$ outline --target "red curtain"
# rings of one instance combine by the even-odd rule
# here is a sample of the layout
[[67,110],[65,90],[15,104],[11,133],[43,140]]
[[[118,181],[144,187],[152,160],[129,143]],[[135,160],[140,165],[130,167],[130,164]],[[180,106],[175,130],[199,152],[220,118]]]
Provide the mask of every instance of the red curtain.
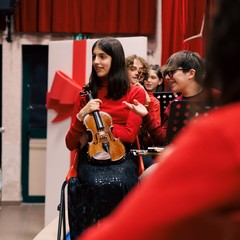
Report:
[[48,23],[52,26],[51,31],[52,32],[75,33],[80,33],[81,31],[80,19],[81,17],[81,1],[79,0],[70,0],[72,1],[66,0],[55,0],[49,1],[49,0],[47,1],[52,2],[52,21]]
[[38,4],[38,0],[30,0],[32,1],[26,0],[21,0],[18,5],[15,11],[15,19],[21,19],[21,21],[16,21],[15,25],[15,29],[21,29],[23,33],[24,32],[35,32],[36,30],[36,23],[38,20],[38,14],[37,10]]
[[82,14],[82,32],[89,33],[100,33],[98,34],[105,33],[116,33],[118,30],[117,21],[118,23],[118,0],[97,0],[85,1],[83,0],[82,5],[83,9]]
[[205,24],[205,16],[206,4],[206,0],[199,1],[185,0],[183,2],[182,16],[183,22],[182,21],[183,27],[183,33],[184,41],[183,39],[182,49],[189,49],[187,50],[198,52],[201,56],[205,56],[203,45],[204,38],[203,37],[203,31]]
[[51,1],[47,0],[41,0],[40,2],[39,0],[38,11],[39,9],[38,14],[39,14],[38,29],[39,32],[51,32],[51,24],[50,26],[51,21],[52,3]]
[[139,19],[139,7],[138,0],[131,0],[133,1],[125,0],[121,0],[119,6],[119,30],[121,33],[125,33],[128,31],[134,33],[138,33],[139,31],[138,23]]
[[178,1],[172,0],[162,0],[162,61],[161,61],[163,65],[169,57],[169,56],[175,52],[180,50],[183,41],[183,37],[182,32],[183,32],[181,22],[180,20],[181,18],[182,0]]
[[170,0],[162,0],[162,56],[161,63],[164,64],[171,54],[177,51],[184,49],[197,52],[203,57],[205,56],[206,42],[208,32],[207,30],[209,27],[209,14],[211,14],[214,3],[214,0],[204,0],[200,1],[194,0],[182,0],[178,1]]
[[140,0],[140,19],[141,33],[146,34],[150,34],[155,32],[155,24],[149,24],[149,22],[153,23],[155,22],[156,24],[156,1],[154,0]]
[[70,0],[20,0],[14,15],[15,19],[15,32],[53,32],[72,33],[95,34],[142,34],[146,35],[155,34],[156,18],[156,0]]

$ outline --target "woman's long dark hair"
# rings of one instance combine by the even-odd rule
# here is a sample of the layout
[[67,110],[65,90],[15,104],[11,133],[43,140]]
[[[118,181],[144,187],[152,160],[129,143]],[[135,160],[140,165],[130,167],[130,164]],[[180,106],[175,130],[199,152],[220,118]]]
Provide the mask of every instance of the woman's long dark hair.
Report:
[[[130,88],[130,83],[128,79],[127,70],[125,62],[125,56],[124,51],[122,45],[118,39],[108,37],[107,38],[103,38],[95,42],[92,48],[92,54],[95,47],[97,46],[107,54],[112,57],[112,60],[108,78],[108,90],[106,98],[115,100],[119,99],[125,95]],[[98,90],[101,85],[101,81],[97,75],[95,70],[92,65],[92,70],[89,81],[89,86],[95,99],[97,96]]]
[[206,78],[204,84],[205,88],[216,87],[221,90],[221,103],[225,104],[238,101],[240,100],[240,72],[239,74],[240,66],[240,30],[240,0],[217,0],[217,11],[215,16],[213,20],[213,23],[210,35],[210,39],[207,51],[206,58]]

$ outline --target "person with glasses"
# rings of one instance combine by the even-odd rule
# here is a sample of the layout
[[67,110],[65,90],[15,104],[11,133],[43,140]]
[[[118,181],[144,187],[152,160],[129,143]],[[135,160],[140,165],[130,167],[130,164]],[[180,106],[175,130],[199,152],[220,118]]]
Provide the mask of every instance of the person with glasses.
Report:
[[[173,101],[182,101],[180,100],[203,103],[207,97],[208,92],[203,86],[203,82],[205,74],[205,68],[203,60],[198,53],[185,50],[181,50],[171,55],[166,64],[162,66],[162,70],[163,76],[168,83],[172,91],[180,95],[171,102],[169,104],[164,113],[161,125],[157,122],[155,118],[149,114],[148,110],[141,104],[136,101],[132,104],[124,102],[129,108],[142,117],[143,121],[143,125],[150,135],[154,144],[157,146],[165,146],[166,132],[167,132],[169,115],[170,115],[171,105]],[[214,102],[219,98],[220,92],[216,89],[212,89],[210,94],[213,100],[211,105],[214,105]]]

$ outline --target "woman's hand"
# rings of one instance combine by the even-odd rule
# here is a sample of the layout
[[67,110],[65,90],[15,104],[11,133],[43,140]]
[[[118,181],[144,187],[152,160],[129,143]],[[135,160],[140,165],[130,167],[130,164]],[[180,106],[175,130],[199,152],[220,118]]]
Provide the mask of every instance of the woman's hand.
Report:
[[142,117],[146,116],[148,114],[148,110],[147,109],[144,105],[140,103],[135,99],[133,100],[133,104],[129,103],[125,101],[123,101],[123,105],[124,103],[127,107],[138,115]]
[[83,121],[84,117],[88,114],[94,111],[99,111],[100,109],[100,104],[103,102],[99,99],[91,99],[79,112],[77,115],[78,120]]

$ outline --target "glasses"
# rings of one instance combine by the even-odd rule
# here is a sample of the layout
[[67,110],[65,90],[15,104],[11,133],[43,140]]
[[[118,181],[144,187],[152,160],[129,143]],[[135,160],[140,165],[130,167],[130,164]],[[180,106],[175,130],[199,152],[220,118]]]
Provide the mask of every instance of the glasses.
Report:
[[178,69],[166,71],[163,73],[163,75],[164,79],[167,75],[171,78],[172,78],[176,71],[180,70],[185,71],[189,71],[189,69],[183,68],[178,68]]

